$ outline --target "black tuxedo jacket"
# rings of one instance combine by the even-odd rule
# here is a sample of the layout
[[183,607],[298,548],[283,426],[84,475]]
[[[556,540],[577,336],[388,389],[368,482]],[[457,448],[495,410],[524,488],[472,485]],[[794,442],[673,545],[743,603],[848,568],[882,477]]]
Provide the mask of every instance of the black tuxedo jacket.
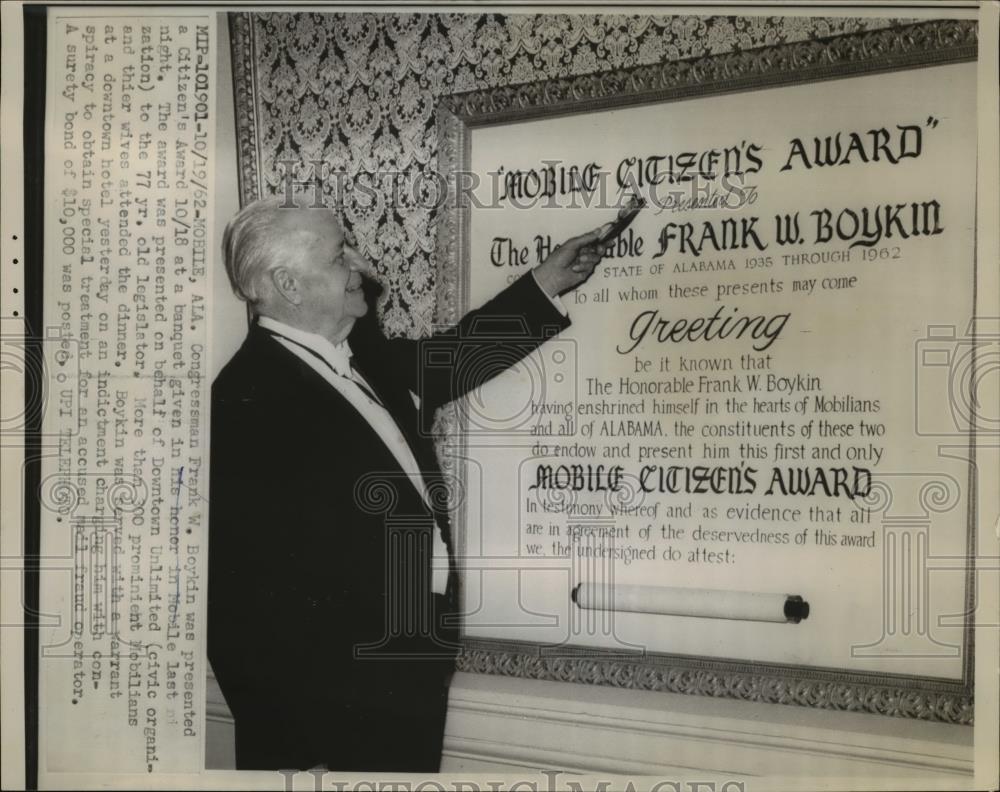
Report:
[[[336,766],[334,747],[352,712],[368,708],[389,712],[410,705],[435,678],[439,689],[455,658],[454,631],[440,626],[441,598],[431,596],[431,540],[435,519],[452,550],[446,497],[432,497],[433,514],[371,425],[320,375],[255,323],[242,346],[217,377],[212,389],[208,647],[211,664],[236,721],[239,756],[256,756],[255,767],[310,767],[325,761]],[[372,298],[368,315],[356,324],[349,339],[358,367],[404,432],[432,491],[441,482],[430,430],[434,411],[504,370],[568,324],[528,274],[456,326],[421,341],[385,338],[378,330]],[[448,590],[454,607],[453,575]]]

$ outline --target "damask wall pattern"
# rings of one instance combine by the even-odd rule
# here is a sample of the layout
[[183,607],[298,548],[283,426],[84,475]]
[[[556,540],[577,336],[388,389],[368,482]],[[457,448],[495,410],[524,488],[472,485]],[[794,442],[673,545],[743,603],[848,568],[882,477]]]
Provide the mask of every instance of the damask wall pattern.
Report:
[[321,161],[325,201],[341,212],[344,224],[386,288],[379,309],[383,327],[389,336],[420,337],[430,331],[435,307],[435,224],[439,217],[435,108],[442,95],[698,57],[887,27],[905,20],[843,18],[529,14],[447,14],[243,13],[231,15],[242,202],[285,189],[285,163],[290,163],[297,180],[316,175],[315,162]]

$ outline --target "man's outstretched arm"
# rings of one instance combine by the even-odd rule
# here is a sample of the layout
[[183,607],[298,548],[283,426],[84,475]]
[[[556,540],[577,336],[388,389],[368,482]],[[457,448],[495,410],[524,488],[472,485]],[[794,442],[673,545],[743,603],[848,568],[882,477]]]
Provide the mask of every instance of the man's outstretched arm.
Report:
[[393,366],[413,393],[419,397],[425,415],[431,416],[437,407],[462,396],[480,386],[518,362],[570,324],[557,298],[584,282],[593,272],[602,256],[595,244],[599,234],[595,231],[568,240],[558,247],[538,266],[476,310],[469,312],[454,326],[417,341],[398,339],[389,342],[389,365]]

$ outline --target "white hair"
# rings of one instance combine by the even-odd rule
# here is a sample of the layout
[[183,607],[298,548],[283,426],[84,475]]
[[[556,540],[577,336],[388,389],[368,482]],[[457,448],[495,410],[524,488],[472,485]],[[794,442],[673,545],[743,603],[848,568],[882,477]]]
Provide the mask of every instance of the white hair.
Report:
[[260,284],[274,259],[273,243],[276,237],[280,218],[278,212],[282,204],[282,198],[270,197],[255,201],[245,206],[229,221],[224,232],[222,244],[226,270],[233,290],[240,298],[254,306],[261,298]]
[[266,275],[279,260],[282,252],[277,246],[283,235],[281,211],[295,211],[298,207],[293,203],[290,207],[285,198],[273,196],[255,201],[245,206],[229,221],[224,232],[222,244],[226,270],[233,290],[237,296],[253,305],[258,304],[264,296],[263,288]]

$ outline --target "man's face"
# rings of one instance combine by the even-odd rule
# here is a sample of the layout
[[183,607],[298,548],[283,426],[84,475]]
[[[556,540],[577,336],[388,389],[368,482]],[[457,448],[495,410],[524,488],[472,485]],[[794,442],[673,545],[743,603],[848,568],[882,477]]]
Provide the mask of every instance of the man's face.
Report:
[[355,250],[345,243],[344,234],[332,213],[318,210],[298,210],[289,222],[289,255],[294,261],[293,267],[300,286],[301,314],[309,329],[333,341],[345,339],[356,319],[364,315],[368,309],[362,289],[362,273],[369,271],[367,263]]

